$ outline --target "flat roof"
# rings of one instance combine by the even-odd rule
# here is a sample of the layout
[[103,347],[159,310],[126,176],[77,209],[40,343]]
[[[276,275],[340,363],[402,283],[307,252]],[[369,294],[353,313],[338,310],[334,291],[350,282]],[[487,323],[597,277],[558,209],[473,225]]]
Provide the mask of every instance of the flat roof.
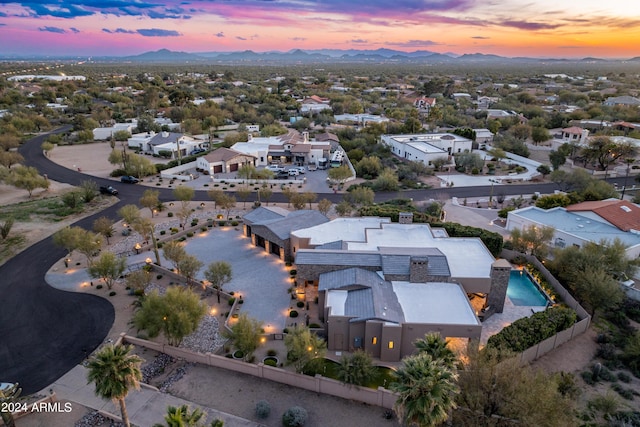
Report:
[[414,142],[410,142],[406,143],[406,145],[427,154],[432,154],[447,153],[444,149],[439,148],[429,143],[421,141],[416,141]]
[[491,265],[496,260],[479,238],[434,237],[429,224],[409,224],[385,223],[378,229],[366,229],[366,240],[358,242],[346,241],[347,250],[364,251],[378,251],[380,247],[424,248],[429,247],[439,249],[447,258],[452,277],[456,278],[477,277],[490,277]]
[[401,281],[392,281],[393,289],[403,310],[406,323],[441,324],[470,325],[481,325],[462,287],[455,283],[432,282],[424,284],[419,284]]
[[291,234],[299,238],[310,238],[309,245],[316,246],[341,240],[348,241],[360,242],[365,240],[365,229],[370,228],[380,228],[382,223],[391,223],[390,218],[372,217],[360,217],[356,218],[337,218],[329,222],[312,227],[293,231]]
[[518,216],[539,224],[553,227],[557,230],[569,234],[573,235],[583,240],[597,243],[603,240],[613,241],[617,238],[627,247],[640,245],[640,236],[634,233],[623,231],[612,225],[600,221],[594,220],[574,212],[569,212],[562,208],[556,208],[545,210],[535,207],[529,207],[522,209],[510,212],[509,215]]

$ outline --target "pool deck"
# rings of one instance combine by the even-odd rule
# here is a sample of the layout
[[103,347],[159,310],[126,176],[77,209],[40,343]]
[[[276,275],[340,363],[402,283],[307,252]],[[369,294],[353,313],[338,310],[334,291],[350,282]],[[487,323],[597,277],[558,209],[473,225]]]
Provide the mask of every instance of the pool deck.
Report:
[[480,345],[486,345],[489,337],[498,333],[504,328],[517,320],[525,317],[529,317],[536,312],[544,311],[547,307],[539,306],[515,306],[507,296],[506,298],[504,308],[502,313],[496,313],[492,315],[482,323],[482,331],[480,341]]

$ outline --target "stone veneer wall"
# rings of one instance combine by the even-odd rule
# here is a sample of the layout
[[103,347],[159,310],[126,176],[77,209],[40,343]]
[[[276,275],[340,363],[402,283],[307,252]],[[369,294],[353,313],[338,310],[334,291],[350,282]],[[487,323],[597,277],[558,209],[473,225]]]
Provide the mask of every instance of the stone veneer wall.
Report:
[[491,273],[491,289],[488,296],[487,303],[487,307],[490,307],[490,311],[496,313],[503,313],[510,273],[512,268],[510,263],[504,259],[498,259],[492,264]]

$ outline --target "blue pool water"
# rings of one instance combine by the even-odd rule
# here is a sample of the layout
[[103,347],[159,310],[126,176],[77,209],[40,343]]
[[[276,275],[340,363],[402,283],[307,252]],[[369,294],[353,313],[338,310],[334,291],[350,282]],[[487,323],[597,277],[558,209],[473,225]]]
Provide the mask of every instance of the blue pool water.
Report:
[[547,298],[538,290],[537,286],[533,283],[528,274],[523,271],[517,270],[512,270],[510,274],[509,284],[507,290],[507,295],[515,306],[547,306]]

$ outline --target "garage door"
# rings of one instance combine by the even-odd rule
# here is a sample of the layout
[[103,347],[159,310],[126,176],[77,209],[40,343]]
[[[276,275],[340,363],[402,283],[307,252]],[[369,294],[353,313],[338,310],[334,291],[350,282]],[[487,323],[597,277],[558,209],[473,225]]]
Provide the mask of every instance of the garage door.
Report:
[[280,246],[272,242],[270,244],[270,249],[271,253],[275,254],[278,256],[280,256]]
[[238,163],[234,163],[236,164],[232,164],[228,165],[230,166],[230,171],[233,172],[238,170]]
[[222,173],[223,171],[223,166],[221,165],[214,165],[213,173]]

